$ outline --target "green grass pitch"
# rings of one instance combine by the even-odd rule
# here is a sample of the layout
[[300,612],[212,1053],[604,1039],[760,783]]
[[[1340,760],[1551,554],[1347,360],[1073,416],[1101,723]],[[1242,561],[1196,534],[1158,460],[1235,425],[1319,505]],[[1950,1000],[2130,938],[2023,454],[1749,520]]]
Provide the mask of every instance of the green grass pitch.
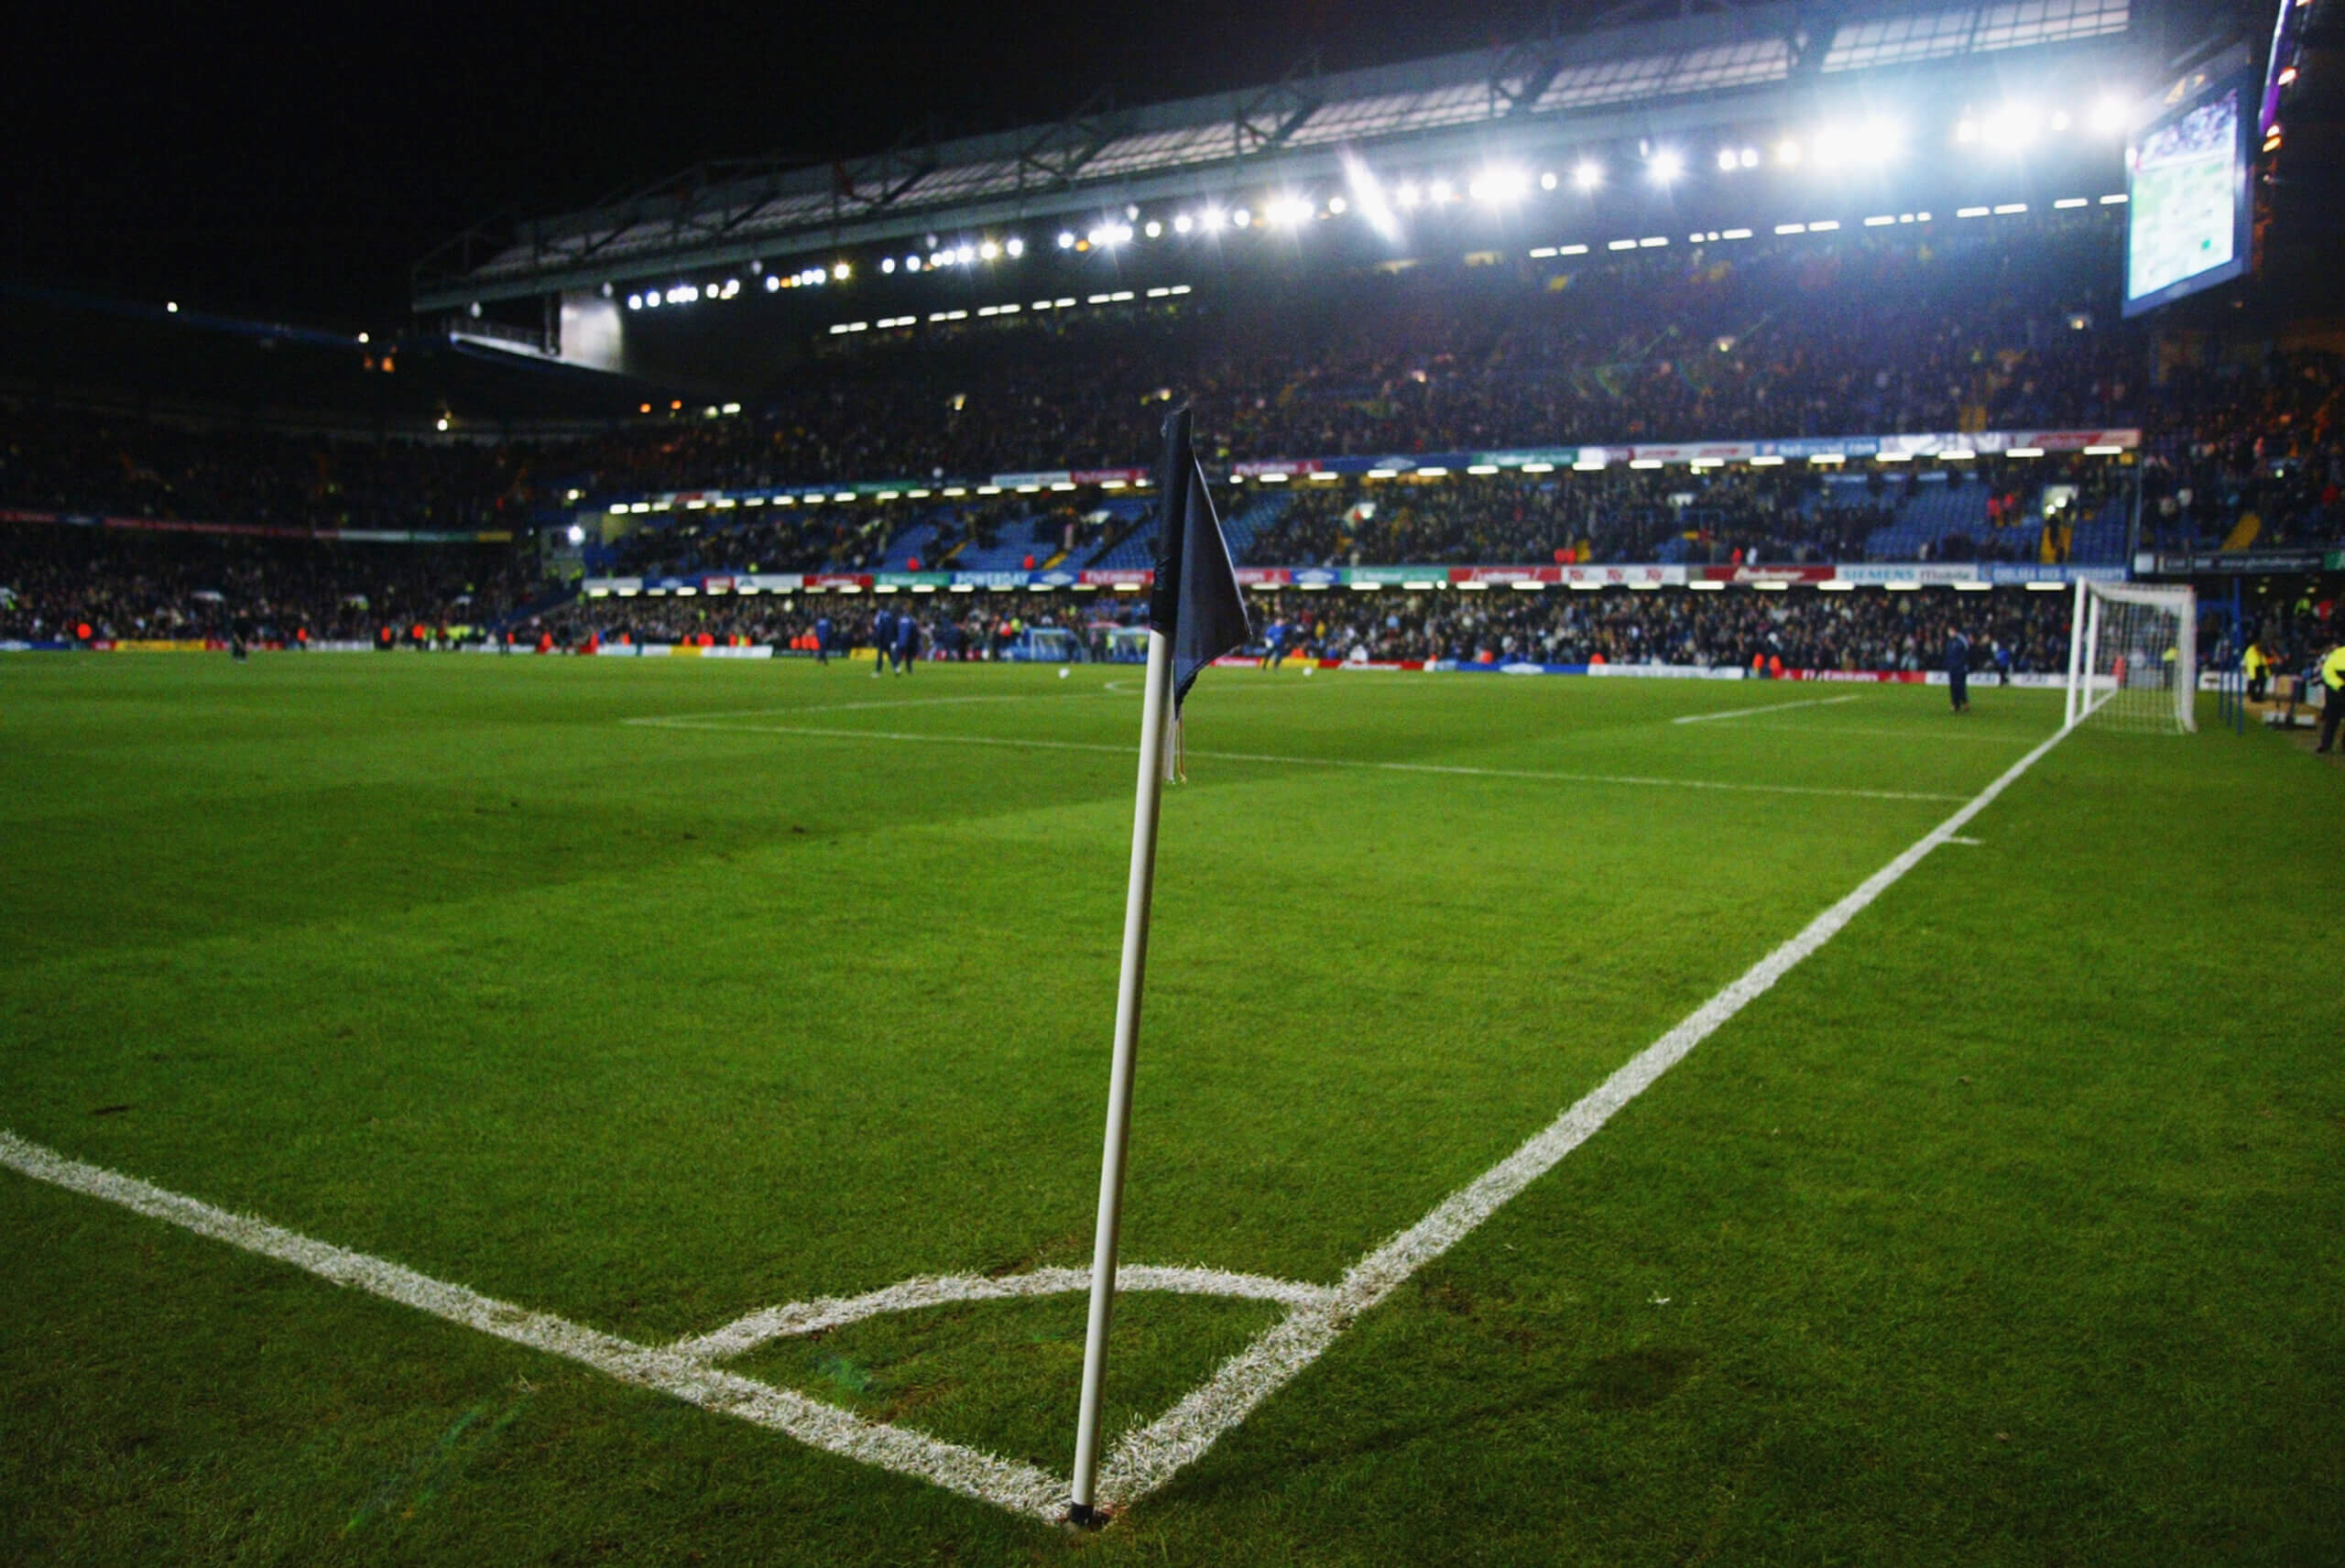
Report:
[[[2336,985],[2345,779],[2273,736],[2075,735],[1569,1157],[1368,1313],[1214,1448],[1085,1538],[0,1169],[0,1561],[49,1563],[2307,1563],[2345,1558],[2345,1014]],[[996,1277],[1087,1264],[1130,814],[1137,701],[1131,671],[926,666],[900,680],[796,662],[122,656],[0,661],[0,1128],[68,1156],[649,1346],[706,1333],[759,1309],[942,1274]],[[1983,688],[1959,720],[1935,690],[1221,670],[1200,683],[1164,817],[1124,1258],[1325,1284],[1496,1161],[1969,800],[2056,727],[2058,694]],[[1063,1475],[1071,1451],[1084,1302],[1073,1294],[926,1308],[758,1345],[734,1369],[858,1414]],[[1274,1302],[1156,1293],[1124,1299],[1110,1370],[1110,1434],[1151,1420],[1282,1314]]]

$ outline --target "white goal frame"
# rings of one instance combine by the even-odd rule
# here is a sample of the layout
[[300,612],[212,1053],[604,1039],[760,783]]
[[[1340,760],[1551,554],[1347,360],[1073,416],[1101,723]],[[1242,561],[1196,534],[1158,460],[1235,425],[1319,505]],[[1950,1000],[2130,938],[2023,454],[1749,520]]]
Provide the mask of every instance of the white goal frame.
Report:
[[2079,581],[2073,607],[2064,729],[2089,722],[2108,727],[2149,733],[2195,733],[2195,701],[2198,685],[2196,595],[2191,586]]

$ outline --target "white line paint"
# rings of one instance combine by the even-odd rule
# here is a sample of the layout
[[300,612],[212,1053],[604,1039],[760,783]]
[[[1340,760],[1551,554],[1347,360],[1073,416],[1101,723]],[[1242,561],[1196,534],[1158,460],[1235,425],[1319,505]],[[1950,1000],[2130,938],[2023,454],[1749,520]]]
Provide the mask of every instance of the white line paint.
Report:
[[679,1350],[653,1348],[487,1297],[387,1260],[329,1244],[67,1157],[0,1129],[0,1162],[28,1177],[110,1203],[474,1330],[585,1365],[616,1378],[780,1432],[827,1452],[931,1482],[949,1490],[1025,1515],[1053,1519],[1064,1508],[1066,1483],[1034,1467],[854,1415],[820,1400],[716,1368]]
[[1326,1305],[1301,1308],[1232,1358],[1159,1420],[1129,1434],[1109,1456],[1100,1482],[1103,1500],[1124,1507],[1158,1489],[1320,1356],[1358,1315],[1380,1302],[1419,1269],[1441,1256],[1602,1127],[1609,1118],[1805,959],[1818,950],[1940,844],[1947,843],[2064,737],[2063,730],[2037,746],[1957,811],[1763,958],[1494,1167],[1348,1269]]
[[1833,739],[1842,737],[1879,737],[1936,745],[1947,742],[1988,744],[2003,746],[2023,746],[2031,743],[2031,736],[1991,733],[1961,733],[1952,727],[1956,722],[1950,713],[1909,728],[1854,725],[1834,723],[1787,724],[1759,723],[1736,724],[1735,733],[1766,732],[1796,735],[1811,739]]
[[[1083,1271],[1053,1269],[997,1281],[957,1276],[914,1280],[874,1293],[768,1310],[674,1347],[655,1349],[495,1300],[372,1256],[340,1248],[67,1157],[0,1130],[0,1164],[471,1328],[590,1366],[610,1376],[786,1433],[818,1448],[911,1476],[1026,1516],[1055,1519],[1063,1510],[1067,1483],[1032,1466],[856,1416],[823,1402],[714,1367],[709,1360],[774,1336],[947,1301],[1054,1293],[1088,1283]],[[1418,1269],[1439,1258],[1601,1128],[1614,1115],[1842,929],[1941,844],[1958,841],[1966,825],[2065,737],[2066,728],[2035,746],[1961,808],[1716,995],[1496,1165],[1354,1265],[1332,1289],[1200,1269],[1121,1269],[1118,1288],[1169,1290],[1277,1301],[1290,1312],[1156,1421],[1128,1434],[1108,1456],[1099,1482],[1102,1502],[1124,1508],[1158,1489],[1323,1354],[1359,1314],[1380,1303]]]
[[618,721],[627,726],[662,728],[700,726],[704,721],[755,718],[787,718],[811,713],[950,706],[968,704],[1042,702],[1063,702],[1077,696],[1087,697],[1098,694],[1085,690],[1067,691],[1040,691],[1034,692],[921,698],[884,699],[834,703],[769,707],[753,710],[720,711],[693,714],[638,716]]
[[1696,713],[1674,718],[1672,723],[1679,725],[1713,721],[1729,720],[1795,709],[1838,704],[1858,701],[1856,694],[1774,703],[1737,710]]
[[[1945,793],[1830,787],[1763,784],[1642,776],[1625,776],[1404,762],[1193,750],[1184,753],[1190,758],[1300,767],[1358,769],[1621,787],[1664,788],[1752,793],[1941,802],[1959,800],[1961,796]],[[783,735],[815,738],[1097,753],[1125,757],[1133,752],[1129,745],[981,735],[954,735],[817,726],[735,724],[660,720],[660,727]]]
[[[759,1310],[710,1333],[680,1342],[674,1348],[701,1358],[722,1359],[739,1356],[776,1338],[819,1333],[883,1313],[920,1310],[951,1303],[1037,1297],[1086,1291],[1092,1282],[1088,1269],[1053,1268],[1002,1277],[955,1276],[918,1278],[852,1298],[826,1298]],[[1267,1301],[1292,1308],[1325,1305],[1334,1298],[1334,1288],[1206,1269],[1124,1265],[1117,1270],[1117,1291],[1158,1291]]]

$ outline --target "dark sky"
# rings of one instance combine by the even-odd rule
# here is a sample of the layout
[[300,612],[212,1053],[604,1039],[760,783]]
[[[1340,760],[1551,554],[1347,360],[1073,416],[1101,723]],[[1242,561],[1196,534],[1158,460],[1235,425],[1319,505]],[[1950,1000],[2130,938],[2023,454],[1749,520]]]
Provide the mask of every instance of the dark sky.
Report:
[[1126,104],[1268,82],[1314,47],[1329,71],[1485,45],[1547,26],[1546,0],[1222,1],[1042,9],[999,3],[575,4],[560,9],[441,4],[349,8],[306,5],[131,7],[103,4],[38,5],[14,16],[0,196],[0,277],[323,325],[393,325],[404,314],[408,264],[468,223],[505,209],[553,211],[707,158],[780,150],[829,157],[879,150],[908,132],[992,130],[1067,113],[1104,86]]

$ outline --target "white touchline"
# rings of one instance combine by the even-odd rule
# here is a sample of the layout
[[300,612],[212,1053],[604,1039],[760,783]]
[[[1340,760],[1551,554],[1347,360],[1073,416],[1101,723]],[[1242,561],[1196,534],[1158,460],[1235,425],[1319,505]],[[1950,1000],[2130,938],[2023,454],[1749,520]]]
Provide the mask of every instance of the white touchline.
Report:
[[[1623,776],[1422,763],[1194,750],[1183,753],[1189,758],[1287,766],[1376,770],[1607,786],[1665,788],[1914,801],[1955,801],[1963,797],[1946,793],[1815,786],[1777,785],[1642,776]],[[660,724],[665,728],[782,735],[818,738],[1085,752],[1127,757],[1133,749],[1126,745],[980,735],[959,735],[776,724],[737,724],[672,720]]]
[[1936,847],[1948,841],[2065,737],[2065,729],[2041,743],[1954,813],[1719,992],[1502,1160],[1346,1271],[1329,1304],[1301,1308],[1234,1356],[1155,1421],[1128,1435],[1108,1456],[1100,1479],[1102,1500],[1126,1507],[1160,1487],[1317,1358],[1358,1315],[1379,1303],[1423,1265],[1441,1256],[1598,1130],[1611,1116],[1802,961],[1818,950]]
[[1826,698],[1796,701],[1722,712],[1702,713],[1677,717],[1672,721],[1674,725],[1721,720],[1728,720],[1794,709],[1844,703],[1858,701],[1859,697],[1853,694]]
[[[487,1297],[390,1261],[316,1240],[63,1155],[0,1129],[0,1163],[30,1178],[92,1196],[467,1327],[588,1366],[616,1378],[788,1434],[813,1447],[909,1475],[1021,1515],[1055,1520],[1065,1508],[1068,1483],[1036,1467],[857,1416],[820,1400],[718,1368],[713,1362],[780,1336],[806,1334],[885,1312],[953,1302],[1074,1292],[1088,1285],[1087,1270],[1051,1269],[996,1279],[969,1276],[924,1277],[854,1298],[831,1298],[757,1312],[707,1334],[655,1348]],[[1843,928],[1941,844],[1962,841],[1958,832],[2066,736],[2065,729],[2038,745],[1962,807],[1708,1000],[1496,1165],[1354,1265],[1332,1288],[1205,1269],[1128,1265],[1118,1270],[1118,1290],[1156,1290],[1276,1301],[1289,1312],[1154,1421],[1129,1432],[1107,1456],[1099,1480],[1102,1503],[1124,1508],[1159,1488],[1319,1356],[1357,1318],[1453,1247],[1603,1127],[1611,1116]]]
[[502,1301],[378,1258],[343,1248],[62,1155],[0,1129],[0,1162],[35,1179],[111,1203],[464,1326],[588,1366],[618,1379],[778,1431],[821,1449],[910,1475],[1013,1511],[1050,1519],[1063,1509],[1066,1483],[1038,1469],[891,1425],[866,1421],[826,1402],[722,1370],[684,1351],[648,1346]]

